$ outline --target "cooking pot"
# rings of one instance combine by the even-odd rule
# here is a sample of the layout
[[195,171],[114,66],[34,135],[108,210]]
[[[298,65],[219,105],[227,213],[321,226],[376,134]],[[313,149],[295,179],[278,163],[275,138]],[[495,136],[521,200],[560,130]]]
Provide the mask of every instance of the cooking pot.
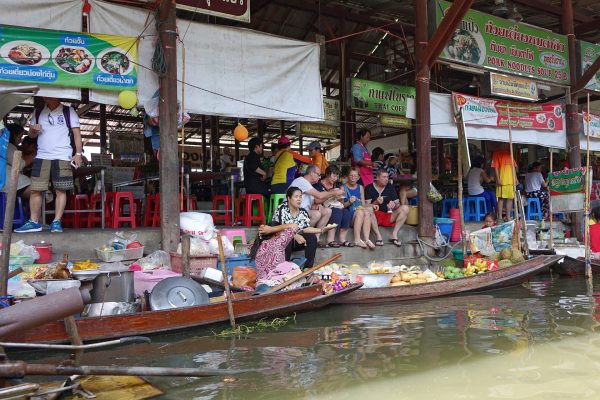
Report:
[[105,271],[99,270],[97,276],[93,280],[93,288],[91,292],[92,299],[91,303],[118,302],[123,302],[130,303],[134,302],[135,297],[133,271],[126,270],[112,271]]
[[52,244],[42,241],[43,242],[33,243],[33,246],[39,254],[39,257],[36,262],[40,264],[46,264],[52,261],[53,253],[52,248]]

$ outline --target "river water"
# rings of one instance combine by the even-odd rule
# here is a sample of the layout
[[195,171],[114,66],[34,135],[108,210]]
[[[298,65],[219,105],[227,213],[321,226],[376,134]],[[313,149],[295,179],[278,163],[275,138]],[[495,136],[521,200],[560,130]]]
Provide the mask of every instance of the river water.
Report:
[[[256,333],[244,338],[217,340],[207,328],[191,333],[155,337],[152,344],[130,346],[87,354],[83,361],[92,364],[108,364],[250,369],[254,371],[232,378],[154,378],[150,381],[165,392],[163,399],[486,399],[600,399],[600,310],[596,311],[600,296],[600,281],[591,288],[585,280],[542,276],[523,286],[470,295],[400,303],[332,306],[320,311],[301,314],[279,331]],[[217,332],[225,326],[212,328]]]

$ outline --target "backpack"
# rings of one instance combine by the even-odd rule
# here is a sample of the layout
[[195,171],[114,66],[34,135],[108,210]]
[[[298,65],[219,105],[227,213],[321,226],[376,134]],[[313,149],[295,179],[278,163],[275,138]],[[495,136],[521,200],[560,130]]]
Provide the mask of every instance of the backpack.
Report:
[[[68,129],[71,147],[72,147],[72,156],[74,156],[76,152],[76,149],[74,137],[71,125],[70,114],[70,106],[62,105],[62,110],[66,125]],[[44,108],[39,108],[35,110],[35,120],[39,125],[39,118]]]

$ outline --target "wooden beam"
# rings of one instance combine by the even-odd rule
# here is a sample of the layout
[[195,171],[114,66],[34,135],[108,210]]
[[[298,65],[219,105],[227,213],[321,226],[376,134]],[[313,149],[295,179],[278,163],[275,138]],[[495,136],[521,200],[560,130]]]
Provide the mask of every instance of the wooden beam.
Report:
[[575,33],[577,37],[584,35],[588,33],[593,33],[599,29],[600,25],[600,18],[596,18],[591,21],[577,25],[575,28]]
[[160,196],[161,238],[162,251],[175,251],[179,243],[180,234],[179,219],[179,189],[178,185],[179,179],[178,162],[173,160],[178,160],[177,119],[178,110],[177,99],[177,62],[176,45],[177,33],[175,3],[171,0],[163,0],[160,2],[158,19],[161,23],[159,34],[160,40],[162,44],[166,67],[165,73],[159,77],[159,92],[161,101],[159,103],[159,112],[161,116],[159,124],[160,133],[160,158],[159,162],[160,184]]

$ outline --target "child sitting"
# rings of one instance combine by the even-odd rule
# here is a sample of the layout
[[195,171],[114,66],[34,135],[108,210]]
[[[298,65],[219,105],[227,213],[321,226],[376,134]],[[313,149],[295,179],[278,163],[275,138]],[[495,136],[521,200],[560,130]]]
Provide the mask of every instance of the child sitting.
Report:
[[491,213],[487,213],[484,218],[484,224],[482,227],[482,229],[490,227],[497,226],[497,219],[495,214],[490,212]]

